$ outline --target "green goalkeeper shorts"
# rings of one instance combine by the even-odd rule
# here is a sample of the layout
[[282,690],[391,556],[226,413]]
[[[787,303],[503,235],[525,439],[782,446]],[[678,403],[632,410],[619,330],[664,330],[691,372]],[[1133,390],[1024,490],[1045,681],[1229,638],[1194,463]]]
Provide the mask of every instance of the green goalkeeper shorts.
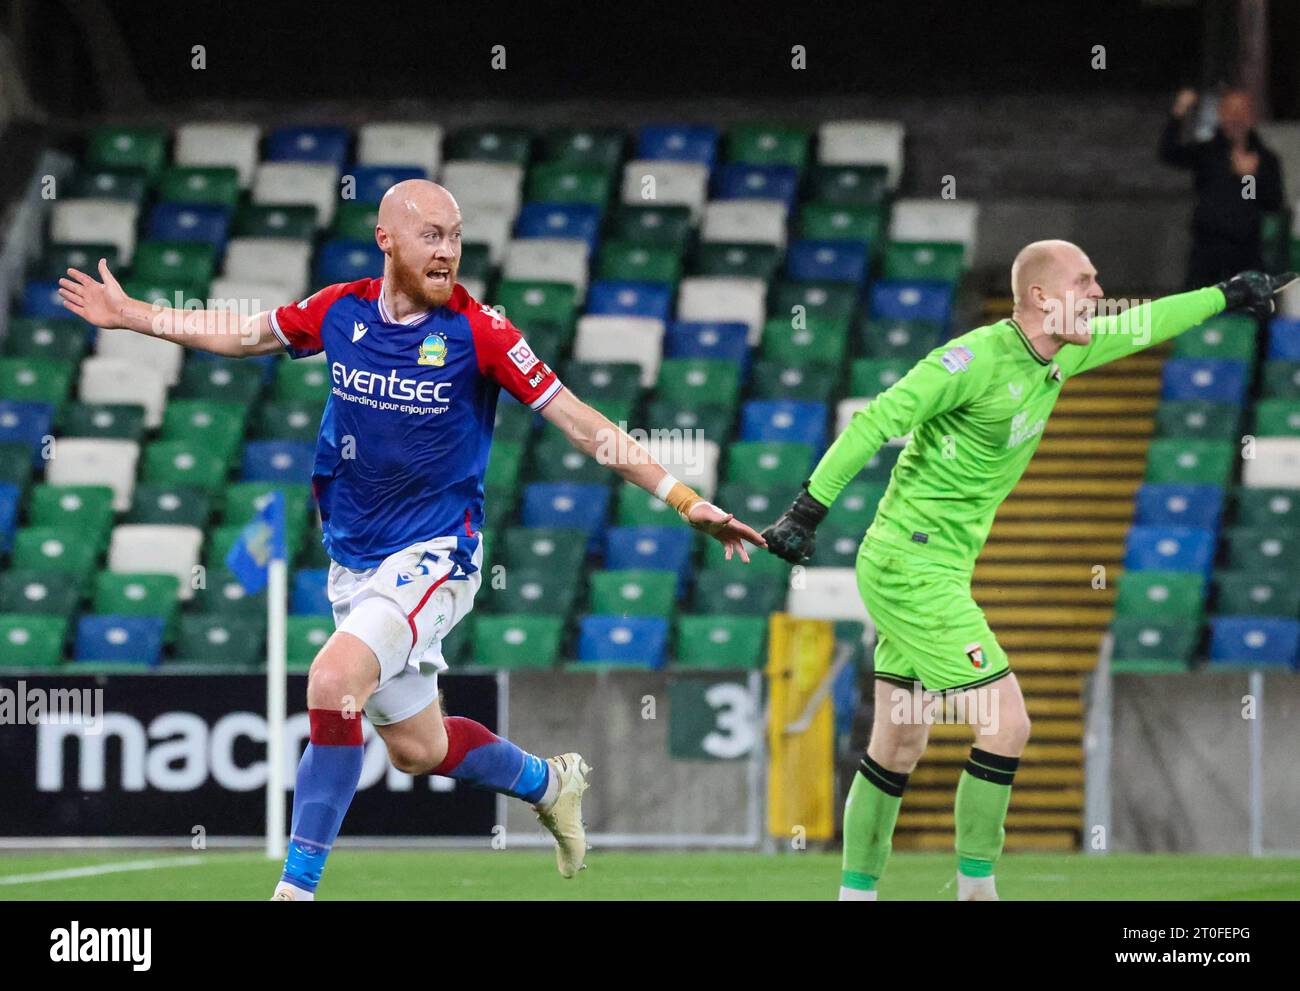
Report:
[[903,550],[881,544],[865,538],[857,555],[856,574],[859,592],[877,631],[874,666],[876,677],[910,687],[918,680],[926,691],[942,691],[974,687],[1003,677],[1009,670],[1008,659],[971,594],[969,574],[961,570],[918,560]]

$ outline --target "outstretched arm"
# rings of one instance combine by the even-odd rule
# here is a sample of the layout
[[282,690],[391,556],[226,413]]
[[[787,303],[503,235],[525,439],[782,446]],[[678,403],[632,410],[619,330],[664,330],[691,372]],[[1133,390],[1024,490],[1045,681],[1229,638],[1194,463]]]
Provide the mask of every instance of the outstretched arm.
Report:
[[565,387],[541,409],[542,416],[562,431],[573,446],[613,471],[626,481],[654,494],[677,510],[688,524],[709,534],[725,546],[727,559],[738,553],[743,561],[750,562],[744,542],[761,547],[766,544],[756,531],[703,499],[676,479],[651,456],[650,452],[598,411],[580,400]]
[[76,269],[68,268],[68,275],[60,279],[60,295],[67,309],[100,328],[121,328],[171,341],[185,347],[235,358],[277,353],[285,349],[271,328],[268,312],[264,311],[250,316],[227,310],[182,310],[160,307],[128,297],[110,270],[105,260],[101,259],[98,268],[102,282]]

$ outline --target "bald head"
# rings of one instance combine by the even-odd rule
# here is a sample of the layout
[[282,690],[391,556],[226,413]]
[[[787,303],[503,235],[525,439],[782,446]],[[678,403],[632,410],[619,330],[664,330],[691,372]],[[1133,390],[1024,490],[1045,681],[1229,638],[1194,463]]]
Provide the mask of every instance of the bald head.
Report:
[[1073,343],[1084,343],[1088,338],[1088,324],[1102,295],[1091,261],[1079,247],[1068,241],[1052,239],[1033,242],[1025,246],[1012,262],[1011,277],[1015,316],[1022,329],[1031,334],[1041,330],[1071,338]]
[[1057,272],[1084,254],[1074,243],[1062,240],[1050,239],[1033,242],[1023,247],[1014,260],[1011,269],[1011,282],[1014,301],[1017,307],[1028,301],[1031,287],[1052,281]]
[[375,236],[377,244],[386,256],[384,274],[390,289],[405,297],[413,311],[426,311],[446,304],[454,291],[461,253],[461,213],[455,199],[447,189],[429,180],[412,179],[399,182],[388,189],[380,202]]
[[378,213],[378,226],[390,232],[395,232],[401,225],[419,223],[422,219],[453,214],[459,221],[460,209],[454,198],[446,188],[432,181],[423,179],[408,179],[396,183],[387,190],[381,200]]

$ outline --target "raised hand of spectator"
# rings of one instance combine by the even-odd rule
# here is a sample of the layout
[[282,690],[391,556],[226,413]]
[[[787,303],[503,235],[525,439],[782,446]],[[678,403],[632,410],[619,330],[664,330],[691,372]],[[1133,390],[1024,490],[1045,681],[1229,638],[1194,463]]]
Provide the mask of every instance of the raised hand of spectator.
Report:
[[1184,117],[1187,113],[1198,101],[1198,96],[1196,90],[1189,88],[1183,88],[1177,94],[1171,112],[1173,116],[1180,119]]

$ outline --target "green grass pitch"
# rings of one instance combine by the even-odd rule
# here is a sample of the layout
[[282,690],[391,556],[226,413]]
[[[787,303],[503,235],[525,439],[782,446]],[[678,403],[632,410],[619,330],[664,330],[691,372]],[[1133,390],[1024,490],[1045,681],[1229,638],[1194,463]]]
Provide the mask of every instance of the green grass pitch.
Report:
[[[339,849],[331,858],[321,889],[321,900],[615,900],[632,899],[729,900],[829,900],[838,893],[839,854],[806,851],[771,855],[749,853],[592,851],[588,869],[571,880],[560,879],[548,851],[388,851]],[[1000,895],[1007,900],[1211,900],[1300,899],[1300,858],[1252,858],[1231,856],[1017,854],[1004,857],[997,872]],[[0,900],[266,900],[278,879],[278,865],[253,852],[80,852],[49,854],[0,854]],[[896,854],[880,887],[881,899],[953,900],[953,857],[941,854]]]

